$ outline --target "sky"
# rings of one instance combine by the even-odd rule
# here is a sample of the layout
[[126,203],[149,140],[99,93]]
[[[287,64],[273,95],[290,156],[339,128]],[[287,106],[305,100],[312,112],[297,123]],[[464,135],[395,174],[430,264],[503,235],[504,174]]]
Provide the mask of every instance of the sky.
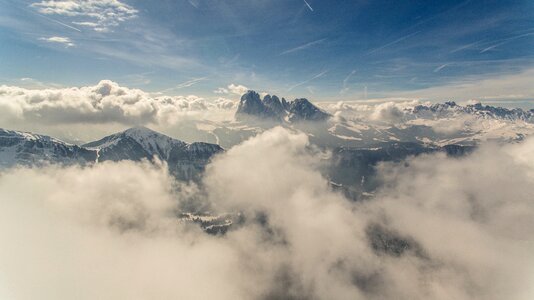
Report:
[[237,94],[245,88],[277,94],[288,98],[305,97],[316,101],[382,98],[422,98],[440,101],[465,97],[491,100],[534,101],[534,35],[534,2],[529,0],[509,1],[371,1],[267,0],[230,1],[204,0],[164,0],[152,1],[130,0],[96,0],[26,1],[0,0],[0,84],[32,88],[90,86],[104,79],[152,93],[168,95],[195,95],[206,98],[213,98],[226,94]]

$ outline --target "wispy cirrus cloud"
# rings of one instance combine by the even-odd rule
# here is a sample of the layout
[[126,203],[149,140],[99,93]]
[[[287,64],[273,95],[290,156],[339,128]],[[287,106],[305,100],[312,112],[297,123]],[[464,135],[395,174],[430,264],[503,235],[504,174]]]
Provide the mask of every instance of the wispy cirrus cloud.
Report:
[[111,27],[114,27],[125,21],[137,17],[138,10],[129,5],[117,0],[71,0],[49,1],[45,0],[31,4],[31,7],[36,8],[38,12],[48,15],[59,15],[74,18],[82,18],[79,20],[73,20],[72,23],[77,25],[89,27],[96,31],[103,32],[109,31]]
[[418,90],[389,92],[389,95],[428,100],[442,101],[446,99],[450,99],[456,101],[463,101],[471,99],[499,100],[505,102],[508,100],[514,100],[521,99],[530,101],[534,100],[534,92],[532,88],[532,83],[534,79],[534,67],[520,72],[503,75],[499,73],[492,76],[483,75],[481,76],[467,76],[459,78],[454,82],[442,85],[438,85]]
[[71,39],[67,37],[55,36],[51,36],[53,37],[46,37],[48,38],[43,37],[39,38],[39,40],[51,43],[55,43],[64,45],[66,48],[75,46],[75,42],[74,44]]

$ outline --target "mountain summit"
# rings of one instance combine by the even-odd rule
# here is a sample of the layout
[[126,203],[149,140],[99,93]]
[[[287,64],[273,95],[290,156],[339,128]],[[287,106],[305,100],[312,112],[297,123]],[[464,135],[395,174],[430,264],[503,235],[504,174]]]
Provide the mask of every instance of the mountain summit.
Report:
[[323,121],[329,118],[330,115],[313,104],[305,98],[297,99],[291,102],[286,101],[283,97],[281,100],[275,95],[265,95],[262,101],[258,92],[250,90],[242,95],[236,114],[236,119],[241,120],[252,118],[268,119],[278,121],[296,122],[301,121]]
[[110,135],[99,140],[82,145],[72,145],[51,137],[27,132],[0,129],[0,170],[19,165],[25,165],[29,166],[49,164],[70,165],[76,164],[87,165],[107,161],[121,161],[125,160],[138,161],[145,159],[151,161],[155,158],[166,163],[170,173],[178,179],[185,180],[193,180],[198,179],[213,156],[224,151],[219,145],[200,142],[188,143],[178,140],[144,127],[135,127]]
[[129,160],[138,161],[144,159],[153,160],[151,159],[156,158],[167,163],[170,172],[176,177],[180,179],[196,179],[203,171],[205,166],[210,160],[212,156],[223,151],[219,145],[201,142],[188,143],[175,139],[163,134],[144,127],[134,127],[124,131],[105,137],[97,141],[82,145],[88,149],[97,150],[99,162],[109,160],[114,161]]

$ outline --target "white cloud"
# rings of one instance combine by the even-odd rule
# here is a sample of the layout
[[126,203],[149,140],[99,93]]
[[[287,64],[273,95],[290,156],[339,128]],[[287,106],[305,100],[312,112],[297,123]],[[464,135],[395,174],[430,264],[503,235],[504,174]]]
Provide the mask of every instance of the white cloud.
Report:
[[125,21],[136,17],[138,12],[135,8],[118,0],[64,0],[54,1],[46,0],[34,3],[30,6],[34,7],[41,13],[50,15],[54,14],[73,18],[77,18],[72,24],[90,27],[97,31],[105,32]]
[[373,120],[383,121],[393,123],[397,123],[403,121],[404,115],[405,114],[402,108],[397,103],[391,102],[387,102],[385,103],[379,104],[374,107],[374,110],[370,117]]
[[99,25],[98,23],[94,22],[72,22],[73,24],[81,26],[91,27],[95,28],[93,27],[98,27]]
[[[380,165],[379,171],[385,184],[374,199],[360,203],[352,203],[330,189],[327,180],[320,175],[316,150],[310,151],[307,136],[276,128],[231,149],[215,160],[209,169],[205,183],[209,200],[225,211],[235,209],[244,212],[242,223],[223,236],[208,236],[193,226],[176,221],[173,209],[190,194],[179,192],[164,168],[143,163],[107,163],[85,168],[68,168],[16,169],[0,174],[0,263],[2,267],[2,292],[9,293],[5,298],[42,299],[115,299],[180,298],[263,299],[267,298],[362,299],[528,299],[534,268],[534,203],[530,200],[534,190],[534,141],[502,147],[486,147],[463,159],[453,159],[440,155],[425,156],[411,159],[406,163]],[[407,244],[394,255],[395,238],[403,239]]]
[[[515,297],[528,289],[534,262],[531,250],[534,207],[530,199],[533,161],[517,163],[516,157],[527,158],[534,149],[534,141],[501,149],[491,147],[459,161],[439,155],[412,159],[409,164],[383,165],[380,170],[387,187],[374,200],[354,205],[328,190],[326,181],[317,172],[317,157],[308,155],[308,142],[306,136],[277,128],[229,150],[225,156],[216,160],[208,172],[207,186],[217,201],[249,212],[261,212],[265,214],[270,233],[265,238],[275,245],[268,244],[278,256],[268,256],[270,265],[278,264],[287,268],[284,296],[306,296],[311,298],[362,299],[447,299],[452,295],[459,299],[486,298]],[[411,240],[412,251],[396,258],[370,252],[368,230],[371,224],[378,224],[390,232]]]
[[6,126],[11,122],[35,124],[95,123],[145,124],[149,123],[158,124],[174,123],[184,113],[213,110],[224,108],[231,108],[230,104],[221,105],[221,99],[216,103],[194,95],[182,96],[153,96],[141,90],[123,87],[114,82],[107,80],[103,80],[94,86],[50,89],[28,89],[11,86],[0,86],[0,105],[2,118],[4,122],[0,122],[0,126]]
[[[4,247],[0,251],[0,262],[2,266],[2,282],[0,286],[0,298],[7,299],[168,299],[174,298],[189,299],[199,298],[240,299],[250,298],[251,278],[241,276],[238,253],[229,243],[200,233],[196,228],[189,228],[175,219],[174,211],[178,199],[171,192],[173,183],[164,168],[127,162],[96,165],[90,168],[67,168],[19,169],[0,176],[2,226],[17,226],[10,229],[6,227],[0,229],[0,239]],[[19,178],[26,178],[25,182],[33,189],[25,189]]]
[[214,91],[214,93],[219,94],[233,94],[241,96],[249,90],[246,86],[235,84],[232,83],[225,88],[221,87]]
[[228,89],[224,88],[220,87],[222,88],[219,88],[213,91],[216,94],[227,94],[229,93]]
[[71,47],[75,46],[75,45],[70,38],[66,37],[53,36],[51,37],[45,38],[43,37],[38,39],[40,40],[52,43],[57,43],[65,45],[65,47]]
[[234,101],[223,97],[218,97],[214,102],[217,106],[218,108],[228,110],[232,110],[237,107],[237,102]]

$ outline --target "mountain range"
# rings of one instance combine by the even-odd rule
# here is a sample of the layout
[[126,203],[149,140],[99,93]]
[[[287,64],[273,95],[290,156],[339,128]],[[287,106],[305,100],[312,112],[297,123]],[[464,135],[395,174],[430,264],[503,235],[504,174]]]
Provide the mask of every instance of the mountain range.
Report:
[[0,129],[0,167],[5,168],[20,165],[62,164],[62,165],[99,163],[105,161],[120,161],[124,160],[139,161],[143,159],[152,160],[157,159],[167,163],[170,172],[177,178],[183,180],[197,179],[202,172],[205,166],[215,154],[225,151],[219,145],[200,142],[194,143],[187,143],[143,127],[134,127],[129,129],[80,146],[69,144],[57,139],[47,136],[24,132]]
[[429,114],[435,117],[451,117],[460,114],[466,114],[485,119],[490,119],[514,121],[522,121],[530,123],[534,123],[534,109],[526,110],[519,108],[515,108],[511,109],[486,105],[480,103],[470,104],[463,106],[457,104],[453,101],[448,101],[448,102],[429,105],[417,105],[412,108],[407,109],[406,111],[411,113],[415,116],[422,117]]
[[359,109],[345,109],[344,114],[335,113],[331,110],[320,108],[305,99],[298,99],[289,102],[274,95],[265,95],[262,100],[257,92],[249,91],[242,96],[233,121],[223,122],[195,123],[196,130],[189,134],[199,140],[211,134],[215,137],[214,142],[185,142],[143,127],[134,127],[82,145],[70,144],[48,136],[25,132],[0,129],[0,169],[20,165],[60,164],[65,165],[78,164],[82,165],[124,160],[139,161],[145,159],[152,161],[156,159],[166,163],[171,174],[180,180],[199,180],[206,165],[215,155],[224,151],[223,147],[228,148],[275,126],[282,126],[307,134],[311,143],[328,150],[331,154],[323,175],[331,179],[333,187],[356,195],[371,192],[380,184],[374,179],[374,166],[380,161],[399,161],[409,156],[438,151],[457,156],[469,153],[483,140],[495,140],[499,142],[518,142],[534,132],[534,110],[511,109],[489,106],[478,103],[463,106],[452,102],[432,104],[419,104],[400,108],[396,106],[386,107],[385,116],[394,116],[393,121],[376,120],[367,112],[361,114]]

